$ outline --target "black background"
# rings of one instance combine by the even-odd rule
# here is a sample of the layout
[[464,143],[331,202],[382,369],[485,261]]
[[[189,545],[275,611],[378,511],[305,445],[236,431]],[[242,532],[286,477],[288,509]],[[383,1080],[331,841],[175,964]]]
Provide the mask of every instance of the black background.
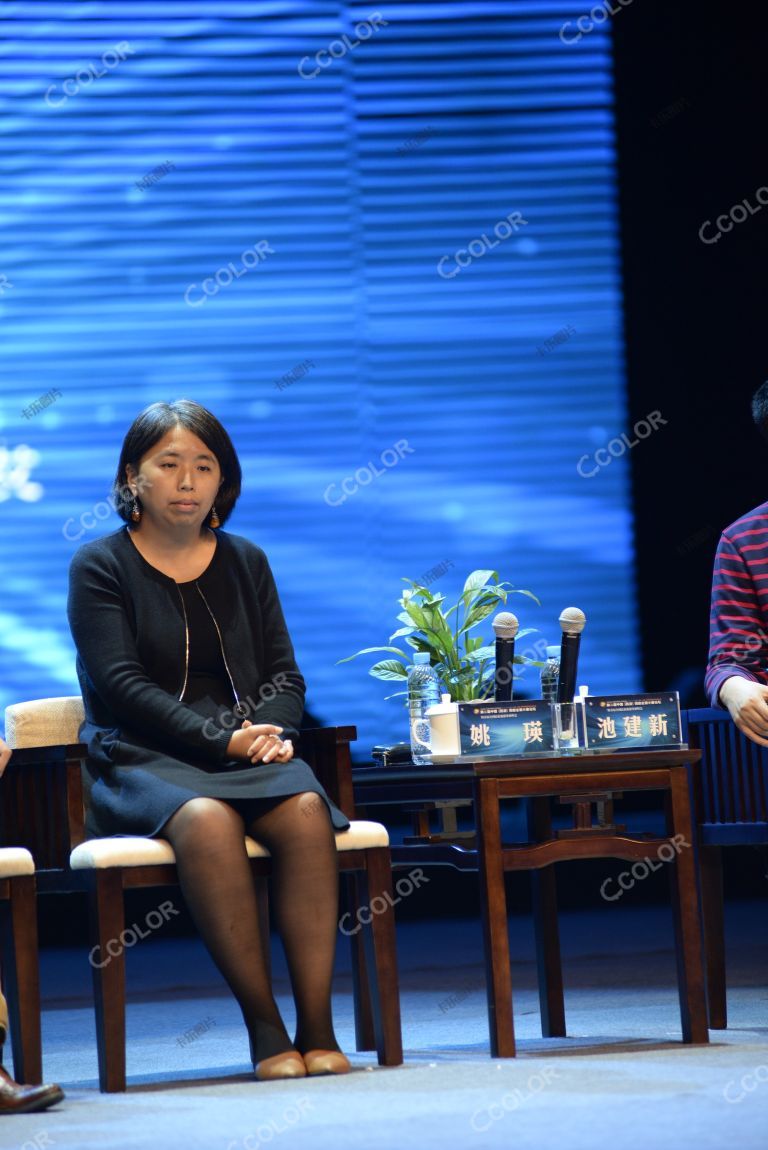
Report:
[[712,561],[721,529],[768,497],[768,446],[753,427],[750,398],[766,376],[768,205],[710,245],[700,241],[699,228],[747,198],[754,209],[757,188],[768,187],[766,17],[760,3],[659,3],[637,0],[613,18],[629,404],[632,423],[658,409],[668,423],[630,453],[635,518],[642,660],[646,689],[680,688],[683,705],[706,705],[701,682],[707,657],[708,613]]

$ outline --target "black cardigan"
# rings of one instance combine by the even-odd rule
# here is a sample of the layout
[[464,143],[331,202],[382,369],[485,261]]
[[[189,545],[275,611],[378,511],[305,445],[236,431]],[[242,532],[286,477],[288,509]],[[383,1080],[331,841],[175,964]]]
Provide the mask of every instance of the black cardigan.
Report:
[[[110,762],[109,748],[124,730],[150,745],[213,764],[225,761],[231,732],[242,724],[239,716],[230,729],[213,732],[213,725],[179,699],[186,674],[186,630],[183,603],[175,581],[147,563],[124,529],[79,548],[71,563],[68,608],[69,625],[78,651],[77,671],[86,714],[79,738],[88,744],[91,760]],[[213,561],[198,580],[220,630],[224,654],[242,710],[254,723],[272,723],[284,728],[285,737],[296,737],[303,710],[305,683],[296,663],[271,569],[263,551],[248,540],[219,530]],[[280,689],[259,694],[260,688],[275,681]]]

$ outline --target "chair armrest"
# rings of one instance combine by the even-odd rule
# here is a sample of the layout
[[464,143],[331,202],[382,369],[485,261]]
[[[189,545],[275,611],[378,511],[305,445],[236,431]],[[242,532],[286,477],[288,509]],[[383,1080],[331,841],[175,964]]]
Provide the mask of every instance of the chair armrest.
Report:
[[317,778],[332,800],[350,820],[355,820],[356,816],[352,777],[350,743],[357,738],[357,729],[353,726],[305,729],[300,732],[297,752],[312,768]]
[[32,853],[38,870],[67,869],[70,851],[85,839],[83,791],[81,765],[87,750],[85,743],[15,749],[0,781],[0,841],[8,845],[23,846]]
[[29,767],[76,758],[80,760],[84,759],[87,753],[87,744],[81,743],[61,744],[46,746],[12,749],[12,763],[18,766]]
[[715,708],[699,708],[689,709],[686,713],[688,722],[695,724],[717,722],[731,722],[731,716],[727,709],[723,707]]

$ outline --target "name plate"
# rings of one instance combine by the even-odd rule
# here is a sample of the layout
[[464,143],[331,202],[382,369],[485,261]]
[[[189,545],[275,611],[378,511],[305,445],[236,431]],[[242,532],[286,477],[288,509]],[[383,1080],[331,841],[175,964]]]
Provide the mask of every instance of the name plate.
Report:
[[467,756],[516,757],[553,751],[552,711],[549,703],[544,700],[501,702],[489,701],[458,703],[460,753]]
[[680,709],[678,691],[665,693],[618,696],[586,696],[584,700],[584,715],[586,731],[586,746],[588,750],[604,749],[629,750],[682,745]]

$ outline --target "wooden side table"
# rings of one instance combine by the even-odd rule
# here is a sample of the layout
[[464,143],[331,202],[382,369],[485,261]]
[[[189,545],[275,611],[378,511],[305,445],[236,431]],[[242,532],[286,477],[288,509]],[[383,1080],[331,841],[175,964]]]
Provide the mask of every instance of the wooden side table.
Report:
[[[491,1054],[495,1057],[514,1057],[515,1045],[504,871],[538,870],[538,928],[544,940],[539,971],[544,1034],[566,1035],[553,872],[545,869],[560,861],[590,858],[647,859],[675,843],[674,859],[669,862],[683,1042],[704,1044],[709,1041],[702,955],[700,902],[694,853],[694,837],[687,770],[700,760],[700,751],[665,750],[472,763],[481,888],[481,897]],[[645,790],[664,791],[668,838],[626,836],[605,817],[613,793]],[[532,798],[531,843],[506,847],[501,842],[500,803],[504,798]],[[574,827],[566,832],[552,832],[548,799],[554,795],[574,804]],[[601,807],[597,824],[586,817],[589,803]]]

